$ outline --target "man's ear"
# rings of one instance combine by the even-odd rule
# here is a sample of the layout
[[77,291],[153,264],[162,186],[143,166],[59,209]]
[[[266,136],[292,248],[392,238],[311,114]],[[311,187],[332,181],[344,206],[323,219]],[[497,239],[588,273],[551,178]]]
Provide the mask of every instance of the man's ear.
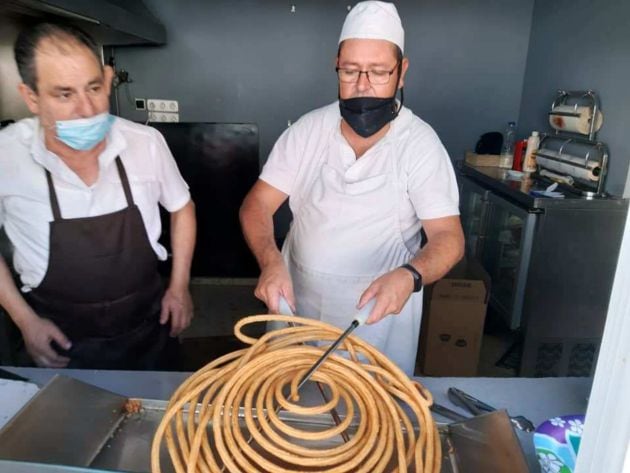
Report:
[[104,84],[105,90],[108,96],[109,96],[111,92],[112,82],[115,74],[113,69],[110,65],[105,65],[104,67],[103,65]]
[[399,89],[403,87],[404,85],[404,78],[409,66],[409,63],[408,58],[404,57],[401,64],[401,72],[399,81],[398,86]]
[[32,90],[29,86],[24,83],[20,83],[18,86],[18,90],[22,98],[26,104],[31,113],[35,115],[39,115],[38,96],[36,92]]

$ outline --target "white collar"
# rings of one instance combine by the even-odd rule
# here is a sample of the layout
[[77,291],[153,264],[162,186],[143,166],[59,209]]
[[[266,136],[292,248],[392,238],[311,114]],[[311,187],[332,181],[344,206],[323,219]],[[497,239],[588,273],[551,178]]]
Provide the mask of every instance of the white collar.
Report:
[[[89,187],[66,165],[60,157],[46,148],[44,138],[44,130],[40,125],[39,118],[35,117],[32,128],[31,145],[30,149],[31,155],[35,161],[49,171],[53,176],[62,180],[70,184],[85,188]],[[127,142],[124,136],[119,129],[120,124],[118,118],[116,117],[106,138],[106,145],[104,150],[99,156],[99,173],[108,168],[115,159],[127,146]]]

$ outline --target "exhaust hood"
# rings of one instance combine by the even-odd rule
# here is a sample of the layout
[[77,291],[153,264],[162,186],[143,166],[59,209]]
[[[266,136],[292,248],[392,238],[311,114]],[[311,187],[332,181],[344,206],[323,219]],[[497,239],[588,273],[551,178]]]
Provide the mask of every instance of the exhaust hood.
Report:
[[159,20],[151,13],[141,0],[102,0],[96,1],[74,0],[3,0],[0,4],[0,16],[6,16],[18,18],[22,22],[28,22],[48,19],[53,20],[63,19],[77,25],[94,36],[99,43],[105,46],[143,45],[160,45],[166,43],[166,30]]

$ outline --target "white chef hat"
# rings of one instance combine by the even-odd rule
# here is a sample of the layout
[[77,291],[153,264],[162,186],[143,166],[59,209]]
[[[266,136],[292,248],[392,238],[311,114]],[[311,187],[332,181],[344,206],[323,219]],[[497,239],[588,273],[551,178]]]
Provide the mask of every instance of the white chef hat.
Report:
[[339,43],[347,39],[381,39],[389,41],[397,45],[404,52],[404,32],[401,21],[394,3],[370,0],[357,3],[348,14],[343,25],[339,41]]

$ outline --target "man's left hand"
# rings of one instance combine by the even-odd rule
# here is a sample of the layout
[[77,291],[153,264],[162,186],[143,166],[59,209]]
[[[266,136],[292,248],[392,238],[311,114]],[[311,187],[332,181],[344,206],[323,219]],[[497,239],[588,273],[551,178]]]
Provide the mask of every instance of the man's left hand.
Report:
[[376,298],[376,303],[366,323],[371,324],[378,322],[386,316],[390,314],[399,314],[413,292],[414,284],[413,276],[406,270],[401,268],[397,268],[374,280],[361,296],[359,301],[358,308],[362,308],[369,300]]
[[169,287],[166,291],[161,304],[160,324],[164,325],[171,319],[171,325],[170,336],[174,338],[190,325],[193,314],[193,302],[188,288],[182,289],[176,289]]

